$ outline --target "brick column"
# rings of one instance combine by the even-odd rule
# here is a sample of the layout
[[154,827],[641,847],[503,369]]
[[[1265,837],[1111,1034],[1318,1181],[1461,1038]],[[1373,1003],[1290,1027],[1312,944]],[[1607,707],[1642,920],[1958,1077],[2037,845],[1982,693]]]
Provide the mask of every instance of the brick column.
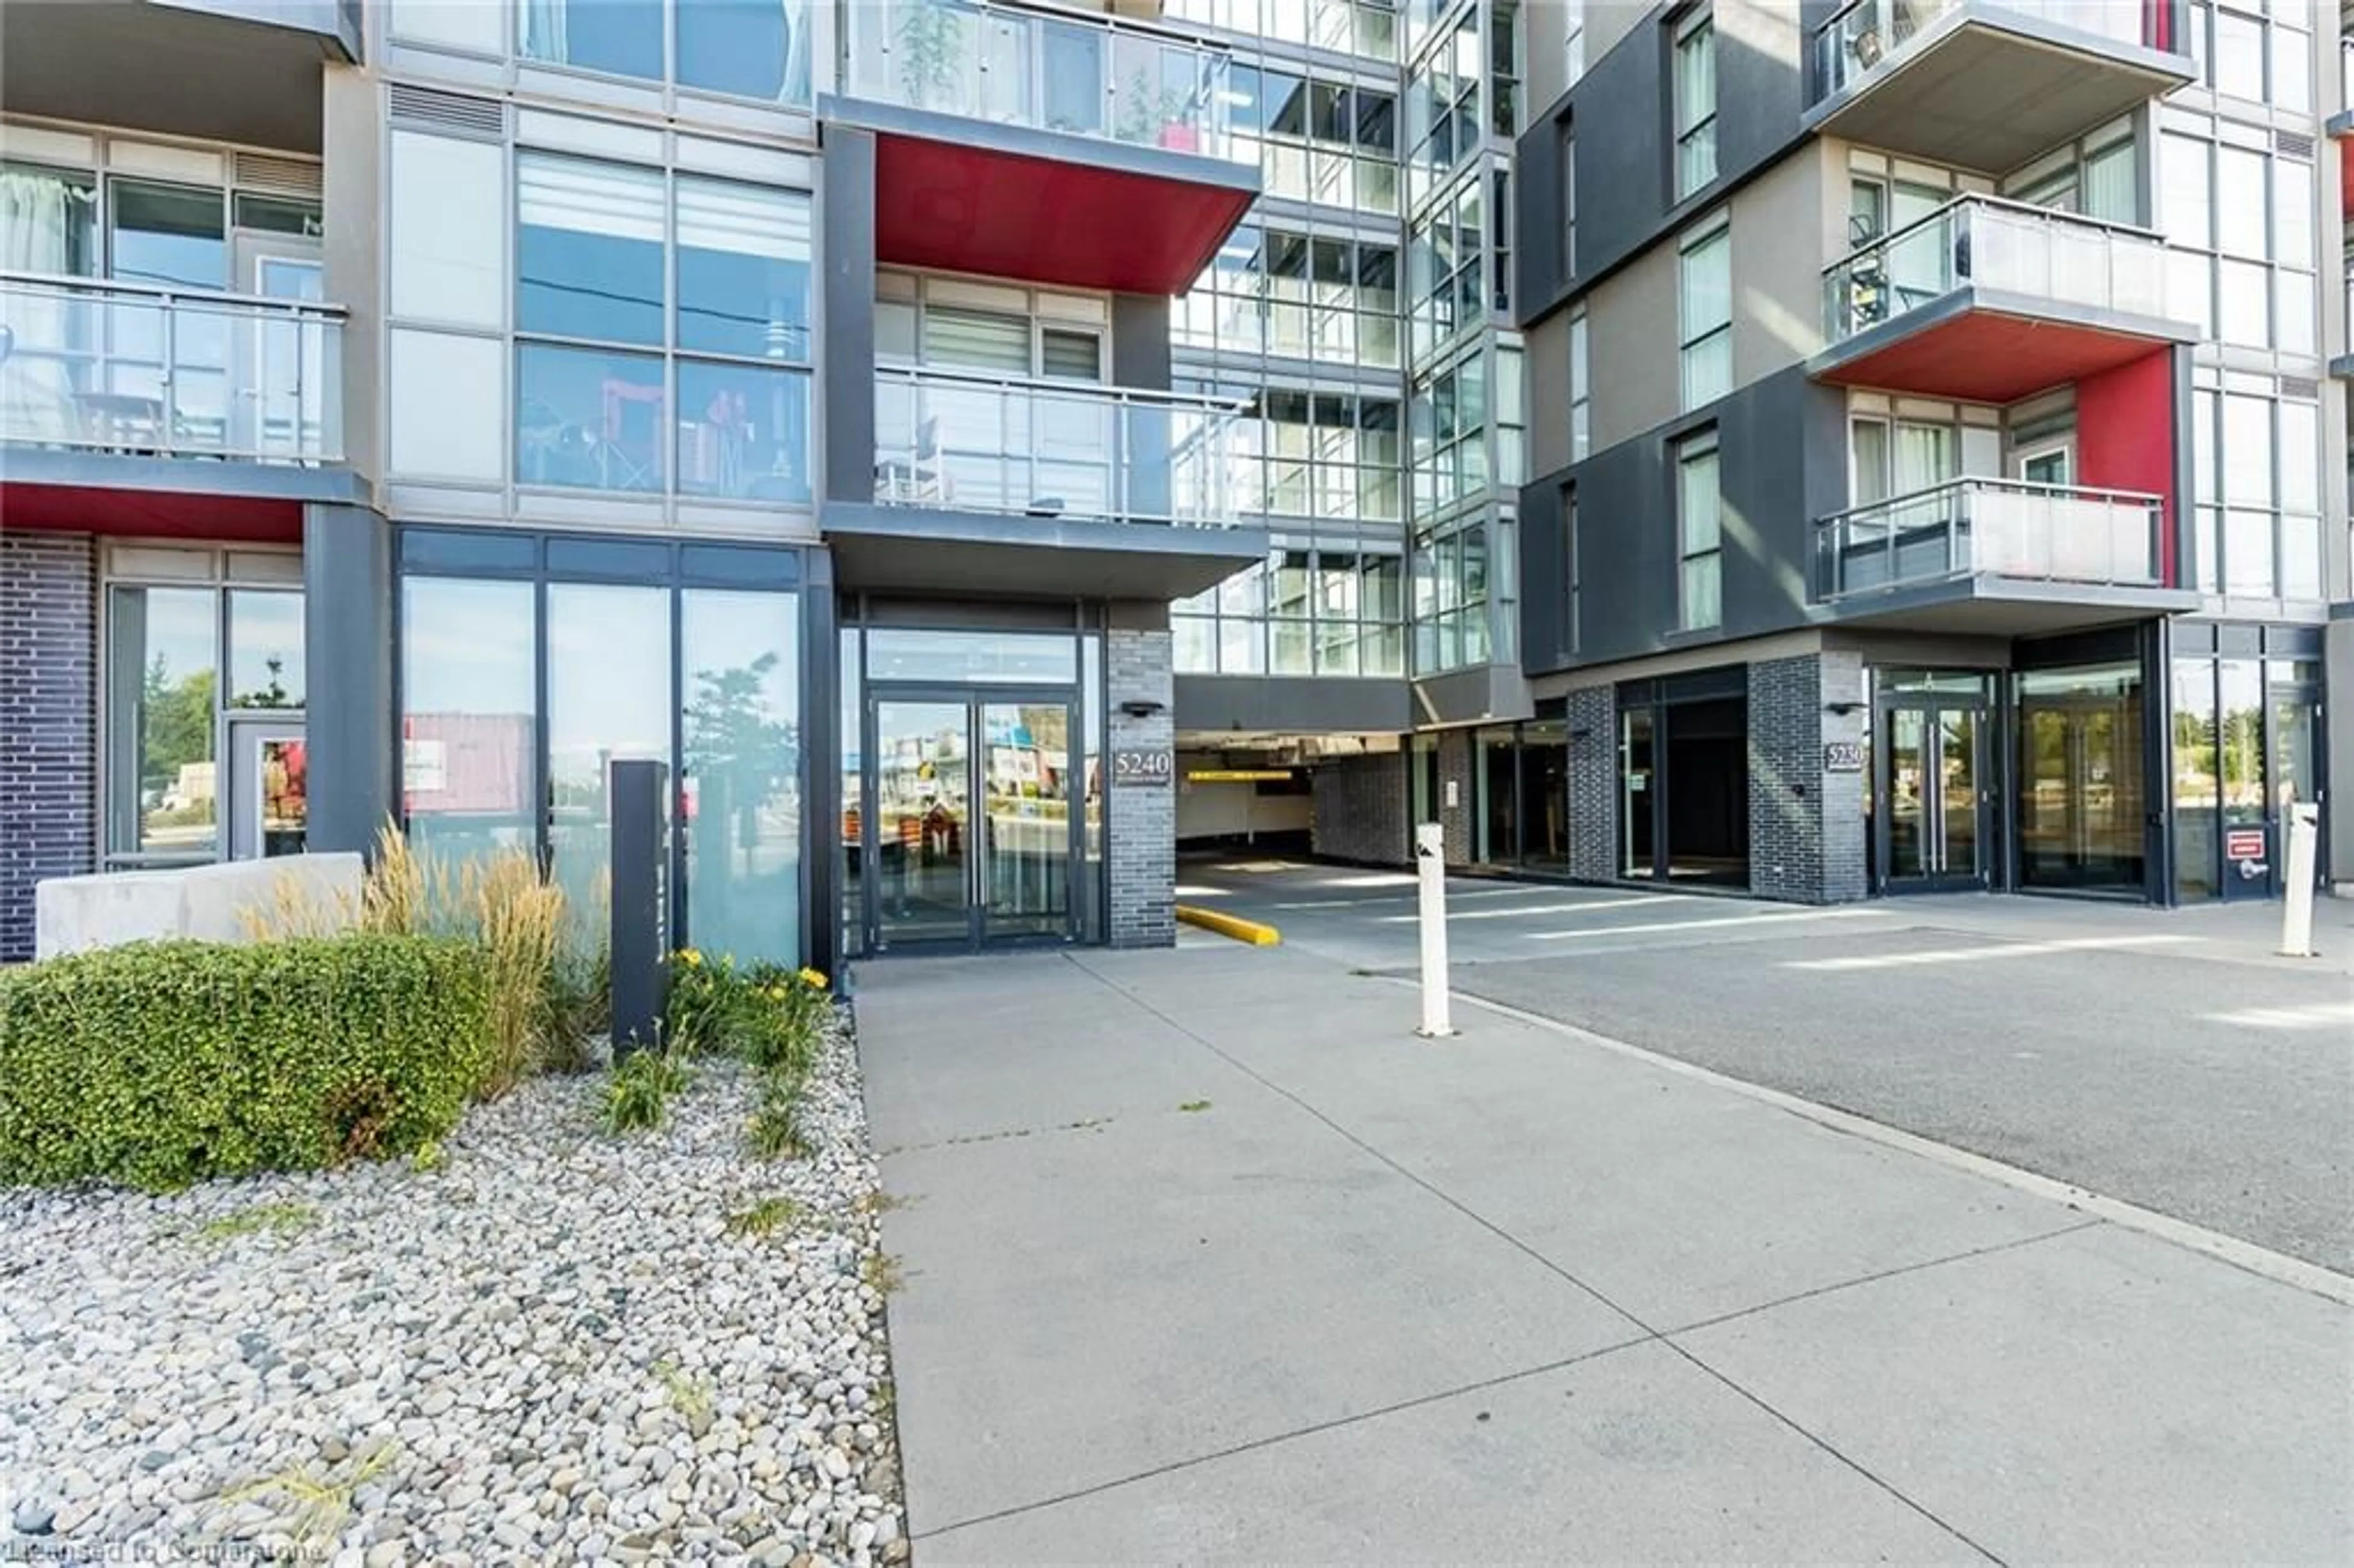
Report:
[[1578,880],[1610,881],[1620,876],[1618,844],[1619,774],[1617,725],[1615,688],[1607,684],[1571,692],[1566,698],[1565,727],[1568,733],[1567,786],[1571,875]]
[[1406,864],[1410,834],[1406,753],[1402,750],[1324,759],[1311,772],[1311,850],[1316,854],[1355,863],[1394,866]]
[[[1159,785],[1108,785],[1105,845],[1109,888],[1107,941],[1115,948],[1173,946],[1175,785],[1173,779]],[[1172,640],[1165,626],[1156,630],[1112,626],[1105,635],[1110,748],[1140,747],[1174,751]],[[1122,704],[1132,701],[1158,703],[1159,711],[1147,715],[1122,712]]]
[[[1462,727],[1440,731],[1437,740],[1438,793],[1433,806],[1442,827],[1446,863],[1450,866],[1467,865],[1472,860],[1474,844],[1473,821],[1477,807],[1473,754],[1474,732]],[[1447,793],[1451,784],[1455,793],[1454,804],[1448,804]]]
[[1845,902],[1866,895],[1862,772],[1826,770],[1829,748],[1843,742],[1860,751],[1870,713],[1866,705],[1835,715],[1826,705],[1864,705],[1860,655],[1829,652],[1754,662],[1749,667],[1751,889],[1759,895],[1813,903]]
[[30,959],[33,948],[35,885],[47,878],[84,874],[94,869],[97,832],[97,597],[95,541],[89,535],[18,530],[0,534],[0,961]]

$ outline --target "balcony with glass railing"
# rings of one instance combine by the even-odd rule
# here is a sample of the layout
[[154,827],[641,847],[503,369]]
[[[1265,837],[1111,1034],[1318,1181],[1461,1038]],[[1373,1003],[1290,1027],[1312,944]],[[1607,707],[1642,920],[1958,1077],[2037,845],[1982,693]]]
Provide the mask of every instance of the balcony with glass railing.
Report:
[[1814,367],[1826,379],[1937,395],[2001,401],[2088,375],[2164,345],[2195,338],[2195,326],[2168,319],[2164,241],[2152,231],[1982,195],[1963,195],[1904,228],[1870,241],[1825,271],[1825,350]]
[[2022,582],[2136,588],[2165,588],[2164,502],[2153,494],[1981,478],[1962,478],[1836,514],[1817,523],[1815,590],[1818,601],[1842,610],[1863,607],[1876,595],[1984,577]]
[[1030,10],[969,0],[847,0],[841,11],[846,47],[845,92],[847,96],[971,119],[1178,153],[1224,158],[1228,110],[1228,50],[1092,12]]
[[875,501],[878,504],[1001,514],[1045,520],[1229,529],[1237,520],[1226,459],[1226,434],[1241,406],[1232,401],[1148,390],[1002,376],[944,369],[884,367],[876,373]]
[[2189,8],[2181,0],[1850,0],[1818,28],[1809,43],[1808,86],[1809,128],[1950,164],[1995,171],[2012,169],[2136,106],[2195,79],[2196,69],[2187,52]]
[[342,403],[342,307],[309,302],[186,290],[117,281],[0,272],[0,444],[137,456],[315,466],[339,463],[344,458]]

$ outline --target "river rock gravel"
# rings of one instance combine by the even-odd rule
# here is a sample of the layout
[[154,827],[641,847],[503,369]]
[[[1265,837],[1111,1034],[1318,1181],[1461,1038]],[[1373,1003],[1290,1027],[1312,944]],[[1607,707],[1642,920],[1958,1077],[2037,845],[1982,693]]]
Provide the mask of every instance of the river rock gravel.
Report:
[[[763,1161],[746,1148],[756,1081],[737,1063],[701,1061],[661,1129],[615,1137],[596,1126],[603,1075],[543,1078],[468,1115],[429,1170],[404,1160],[210,1184],[164,1197],[96,1189],[0,1192],[0,1561],[42,1556],[152,1561],[302,1561],[356,1565],[682,1562],[880,1565],[907,1557],[883,1315],[891,1270],[878,1254],[878,1188],[847,1029],[830,1038],[801,1107],[807,1158]],[[770,1227],[729,1221],[763,1206]]]

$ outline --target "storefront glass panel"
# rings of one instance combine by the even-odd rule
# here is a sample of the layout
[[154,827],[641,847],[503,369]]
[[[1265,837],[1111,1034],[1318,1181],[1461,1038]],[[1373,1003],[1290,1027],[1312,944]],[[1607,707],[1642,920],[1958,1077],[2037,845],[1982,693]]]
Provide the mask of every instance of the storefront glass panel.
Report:
[[411,845],[419,854],[451,863],[484,857],[502,849],[535,847],[536,724],[535,588],[530,583],[412,577],[403,583],[401,647],[403,811]]
[[2211,659],[2176,660],[2173,672],[2172,802],[2176,895],[2185,901],[2212,897],[2218,893],[2220,786],[2215,665]]
[[610,911],[610,821],[608,764],[617,759],[669,758],[672,723],[669,592],[658,588],[561,583],[547,589],[548,834],[552,874],[564,890],[577,939],[594,940]]
[[2020,885],[2024,887],[2141,895],[2145,892],[2145,850],[2143,684],[2139,664],[2126,662],[2021,673],[2017,683],[2019,780],[2017,822]]
[[801,951],[801,738],[798,598],[791,594],[691,588],[680,592],[681,687],[681,792],[684,826],[687,932],[697,946],[746,958],[790,959]]

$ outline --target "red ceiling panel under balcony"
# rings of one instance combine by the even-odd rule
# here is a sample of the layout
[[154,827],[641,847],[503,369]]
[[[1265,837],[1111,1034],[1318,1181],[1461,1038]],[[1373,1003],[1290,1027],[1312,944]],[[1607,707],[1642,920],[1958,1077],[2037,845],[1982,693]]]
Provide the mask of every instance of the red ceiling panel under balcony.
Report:
[[2057,385],[2078,381],[2198,335],[2197,326],[2168,314],[2163,243],[2147,231],[1986,196],[1960,197],[1913,225],[1867,244],[1826,272],[1826,346],[1809,364],[1815,377],[1828,382],[1985,403],[2007,403]]
[[1257,159],[1228,156],[1231,54],[1222,44],[1091,9],[1036,9],[979,0],[870,0],[844,9],[845,68],[842,93],[820,105],[823,119],[874,133],[875,254],[880,262],[1125,292],[1172,295],[1187,290],[1260,191]]
[[[895,133],[876,134],[875,247],[877,261],[1125,292],[1172,295],[1187,291],[1254,200],[1255,182],[1242,185],[1207,178],[1191,180],[1149,174],[1107,160],[1088,162],[1034,156],[978,144]],[[1234,166],[1192,158],[1206,166],[1204,174]]]

